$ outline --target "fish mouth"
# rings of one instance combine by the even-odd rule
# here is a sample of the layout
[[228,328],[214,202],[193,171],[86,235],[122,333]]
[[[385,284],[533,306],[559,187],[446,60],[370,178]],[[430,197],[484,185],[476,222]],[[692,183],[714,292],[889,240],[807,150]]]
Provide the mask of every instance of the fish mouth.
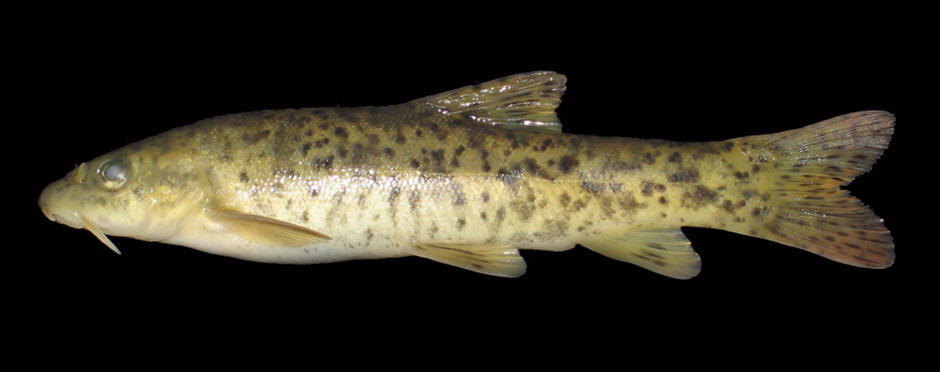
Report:
[[121,255],[121,253],[114,243],[110,241],[106,234],[105,234],[94,224],[83,216],[79,216],[81,221],[82,227],[90,232],[104,244],[113,251],[119,255]]
[[46,187],[41,194],[39,200],[39,207],[46,218],[53,222],[60,223],[73,228],[83,228],[90,232],[111,250],[120,255],[121,253],[117,247],[98,226],[87,218],[76,212],[68,212],[63,215],[56,212],[62,212],[62,209],[57,207],[54,201],[53,188],[55,183]]

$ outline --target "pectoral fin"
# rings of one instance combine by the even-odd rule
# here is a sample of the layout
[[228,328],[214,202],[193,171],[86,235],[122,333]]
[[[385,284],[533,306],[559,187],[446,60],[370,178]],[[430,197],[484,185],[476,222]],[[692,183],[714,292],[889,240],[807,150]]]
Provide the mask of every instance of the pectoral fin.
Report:
[[414,255],[442,263],[485,274],[503,277],[515,278],[524,274],[526,270],[526,263],[520,255],[518,250],[506,245],[480,244],[424,243],[414,247]]
[[220,224],[228,232],[238,235],[244,239],[263,245],[271,245],[291,247],[297,247],[324,242],[332,238],[311,229],[286,222],[265,217],[219,208],[206,208],[206,216],[214,222]]
[[586,247],[605,256],[622,261],[629,262],[662,275],[678,279],[689,279],[699,274],[701,263],[698,254],[691,248],[691,244],[679,229],[650,229],[648,230],[632,230],[613,237],[582,243]]

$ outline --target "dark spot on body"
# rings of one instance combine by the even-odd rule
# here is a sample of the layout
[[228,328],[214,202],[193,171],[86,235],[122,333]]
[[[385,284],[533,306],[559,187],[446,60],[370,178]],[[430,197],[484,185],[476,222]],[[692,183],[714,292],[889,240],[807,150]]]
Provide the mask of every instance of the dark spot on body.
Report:
[[302,156],[305,157],[307,156],[308,152],[312,146],[313,145],[309,142],[307,142],[302,145],[301,150]]
[[582,189],[586,191],[591,193],[598,194],[605,190],[605,185],[598,183],[590,181],[582,181],[580,185]]
[[416,159],[411,159],[409,163],[412,168],[416,169],[420,167],[420,162]]
[[532,216],[533,212],[529,204],[525,202],[521,201],[514,201],[510,203],[510,207],[513,211],[517,213],[522,221],[528,221]]
[[301,216],[301,220],[304,224],[305,223],[309,222],[309,215],[307,211],[305,210]]
[[748,172],[744,172],[736,171],[733,176],[740,180],[742,180],[748,178],[749,175]]
[[353,108],[342,108],[334,111],[340,116],[342,120],[352,123],[358,123],[361,119],[358,112],[360,110]]
[[693,154],[693,160],[699,160],[704,159],[705,155],[712,154],[716,154],[720,153],[714,147],[713,143],[707,142],[697,143],[690,144],[698,150]]
[[623,184],[621,183],[612,182],[607,185],[609,191],[615,193],[619,193],[623,191]]
[[335,155],[330,155],[324,158],[317,158],[312,161],[312,166],[329,170],[332,168],[332,164],[335,158]]
[[484,172],[487,172],[491,170],[491,167],[488,161],[489,152],[486,150],[480,150],[480,157],[481,161],[483,164],[481,168]]
[[484,203],[488,203],[488,202],[490,199],[490,195],[485,191],[481,193],[481,199],[483,202]]
[[466,202],[466,195],[462,191],[462,186],[455,183],[453,187],[452,185],[454,197],[453,206],[463,206]]
[[546,138],[539,147],[538,150],[538,151],[543,152],[549,147],[552,145],[553,141],[551,138]]
[[695,169],[681,169],[674,173],[670,174],[668,178],[669,182],[678,183],[692,183],[697,182],[699,178],[699,172]]
[[618,172],[625,172],[636,171],[642,169],[642,164],[639,162],[634,161],[634,162],[617,161],[610,164],[605,164],[605,166],[611,165],[609,166]]
[[245,183],[249,182],[249,178],[246,172],[247,171],[243,171],[239,173],[239,180],[244,183]]
[[336,155],[340,158],[345,158],[348,153],[348,150],[344,147],[346,146],[337,145],[336,148]]
[[736,210],[745,206],[746,202],[743,200],[736,202],[736,203],[726,199],[723,203],[722,205],[722,209],[727,212],[733,214]]
[[394,157],[394,150],[388,147],[386,147],[382,149],[382,153],[387,157],[391,158]]
[[344,128],[340,127],[336,127],[334,130],[334,135],[335,135],[340,138],[344,139],[348,139],[348,133]]
[[558,165],[560,171],[566,174],[570,173],[579,165],[579,161],[571,155],[563,155],[559,160]]
[[245,143],[250,145],[255,144],[269,136],[271,131],[266,129],[252,134],[243,134],[242,139]]
[[298,126],[302,127],[312,119],[309,116],[301,114],[299,116],[297,111],[290,113],[288,120],[289,125]]
[[481,212],[480,214],[480,218],[483,220],[487,220],[487,213],[485,212]]
[[572,148],[575,149],[579,148],[580,146],[581,141],[580,140],[578,137],[570,137],[569,139],[569,143]]
[[413,191],[409,191],[409,199],[408,197],[409,205],[410,209],[414,212],[418,211],[417,210],[417,207],[420,200],[420,193],[417,191],[411,190]]
[[673,152],[675,153],[670,154],[668,158],[667,157],[668,162],[672,163],[676,163],[681,162],[682,158],[680,154],[677,152]]
[[648,205],[645,203],[639,203],[636,199],[632,193],[626,192],[628,193],[618,194],[617,199],[618,203],[624,213],[627,214],[632,213],[636,209],[640,208],[644,208]]
[[666,198],[661,196],[658,200],[660,203],[661,204],[665,204],[663,205],[667,204],[667,202]]
[[432,134],[440,131],[440,129],[439,125],[433,122],[431,122],[426,125]]
[[510,143],[510,147],[513,149],[517,149],[522,146],[528,146],[528,137],[520,134],[520,135],[512,131],[506,131],[505,137]]
[[525,158],[523,161],[525,167],[527,171],[532,174],[548,180],[554,180],[554,177],[549,176],[538,164],[537,161],[531,158]]
[[507,170],[504,168],[499,169],[497,173],[497,178],[501,181],[508,187],[514,187],[518,181],[521,177],[522,169],[517,167],[509,170]]
[[388,204],[394,205],[396,202],[400,194],[401,190],[402,189],[398,186],[393,186],[390,191],[387,201],[390,203]]
[[695,209],[714,202],[718,193],[702,185],[697,185],[690,190],[683,193],[682,205],[694,209]]
[[571,199],[567,192],[563,192],[559,199],[559,200],[562,205],[562,206],[567,207],[571,200]]
[[444,150],[440,149],[441,150],[435,150],[430,152],[430,155],[433,162],[433,166],[432,170],[436,172],[441,172],[439,173],[447,172],[443,165],[444,155]]
[[757,173],[761,170],[760,169],[759,165],[753,165],[751,169],[751,172],[756,174]]
[[459,218],[457,221],[457,226],[458,230],[462,229],[466,224],[466,220],[463,218]]
[[577,199],[572,205],[572,209],[576,212],[579,211],[585,207],[586,207],[587,204],[582,200],[581,199]]
[[319,117],[322,120],[327,120],[329,117],[329,115],[321,109],[314,109],[310,111],[311,115]]

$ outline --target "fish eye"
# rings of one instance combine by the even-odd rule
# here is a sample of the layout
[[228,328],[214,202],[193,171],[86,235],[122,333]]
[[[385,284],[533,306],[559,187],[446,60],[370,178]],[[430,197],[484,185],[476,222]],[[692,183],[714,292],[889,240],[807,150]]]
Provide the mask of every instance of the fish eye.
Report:
[[127,175],[127,166],[119,160],[108,160],[101,164],[98,169],[98,173],[103,179],[105,186],[112,188],[120,187],[126,181]]

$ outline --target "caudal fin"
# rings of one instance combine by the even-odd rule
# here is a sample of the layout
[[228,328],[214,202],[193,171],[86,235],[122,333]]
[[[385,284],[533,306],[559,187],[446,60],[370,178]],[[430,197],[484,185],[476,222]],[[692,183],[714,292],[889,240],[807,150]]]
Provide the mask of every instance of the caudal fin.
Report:
[[887,147],[892,136],[895,119],[892,114],[882,111],[864,111],[841,116],[799,129],[750,138],[762,149],[762,154],[775,162],[776,167],[766,185],[769,196],[766,207],[755,209],[753,213],[761,222],[749,234],[791,246],[797,247],[845,264],[869,268],[886,268],[894,263],[894,246],[890,233],[879,218],[866,206],[840,187],[849,183],[857,176],[869,170]]

